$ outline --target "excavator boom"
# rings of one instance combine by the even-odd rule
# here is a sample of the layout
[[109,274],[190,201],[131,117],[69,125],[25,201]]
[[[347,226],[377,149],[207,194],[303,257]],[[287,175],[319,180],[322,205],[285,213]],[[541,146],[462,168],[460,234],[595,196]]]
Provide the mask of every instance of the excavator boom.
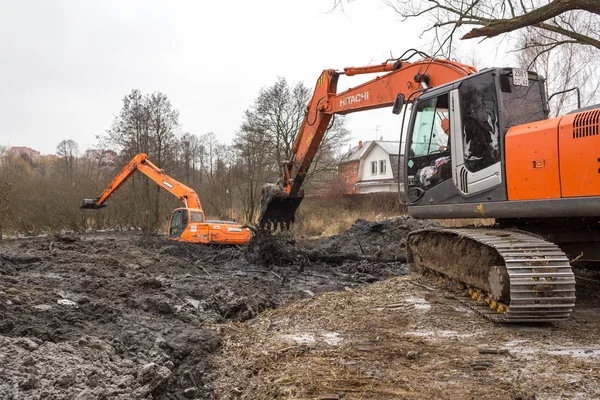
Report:
[[146,154],[140,153],[135,156],[115,177],[100,196],[95,199],[84,199],[81,208],[88,209],[97,209],[105,207],[105,203],[136,171],[140,171],[151,179],[160,186],[168,191],[180,199],[184,203],[186,208],[193,208],[202,211],[202,207],[198,196],[194,190],[170,177],[162,170],[149,161]]
[[[261,209],[258,224],[264,229],[277,228],[278,224],[282,227],[288,228],[295,219],[295,212],[303,197],[301,188],[305,178],[334,114],[344,114],[393,106],[399,94],[412,101],[417,97],[420,90],[425,88],[444,84],[476,72],[475,68],[459,63],[441,59],[425,58],[416,62],[410,62],[403,60],[389,60],[379,65],[347,68],[342,72],[331,69],[324,70],[317,81],[313,95],[308,105],[304,119],[292,147],[292,158],[282,165],[282,178],[278,184],[264,184],[261,193]],[[340,75],[350,75],[388,72],[372,80],[343,92],[337,94],[337,85]]]

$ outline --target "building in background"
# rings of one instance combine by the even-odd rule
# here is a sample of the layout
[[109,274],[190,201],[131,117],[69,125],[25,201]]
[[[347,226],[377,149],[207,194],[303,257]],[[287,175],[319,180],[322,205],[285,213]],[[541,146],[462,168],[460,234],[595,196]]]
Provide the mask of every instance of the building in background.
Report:
[[365,142],[359,141],[358,146],[350,148],[348,152],[344,154],[338,166],[338,178],[344,193],[347,194],[351,194],[356,193],[355,188],[358,178],[358,173],[360,165],[360,159],[371,143],[370,141]]
[[42,154],[38,151],[28,147],[18,146],[16,147],[11,147],[10,150],[12,154],[20,156],[32,161],[33,161],[41,155]]
[[398,179],[397,174],[399,147],[399,141],[390,141],[374,140],[376,141],[359,142],[358,146],[352,147],[342,158],[338,166],[338,177],[345,194],[358,194],[384,192],[397,192]]

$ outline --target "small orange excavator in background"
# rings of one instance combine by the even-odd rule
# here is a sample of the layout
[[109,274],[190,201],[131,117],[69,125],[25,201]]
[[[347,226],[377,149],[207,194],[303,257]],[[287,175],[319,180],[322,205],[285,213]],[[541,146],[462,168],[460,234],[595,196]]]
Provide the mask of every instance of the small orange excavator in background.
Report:
[[139,171],[146,175],[156,183],[177,197],[184,203],[185,207],[174,209],[169,222],[168,239],[184,242],[211,244],[238,245],[247,244],[251,239],[251,230],[232,221],[206,220],[204,214],[199,197],[195,191],[189,187],[166,175],[164,171],[149,161],[146,154],[140,153],[135,156],[116,176],[97,199],[84,199],[81,208],[86,209],[99,209],[106,206],[106,202],[134,172]]

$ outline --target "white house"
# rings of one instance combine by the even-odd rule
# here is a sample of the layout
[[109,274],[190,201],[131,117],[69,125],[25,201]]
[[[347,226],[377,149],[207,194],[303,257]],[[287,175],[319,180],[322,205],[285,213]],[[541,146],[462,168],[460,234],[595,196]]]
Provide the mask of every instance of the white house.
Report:
[[[370,141],[365,143],[359,142],[359,146],[350,150],[346,158],[343,158],[339,168],[339,174],[341,179],[353,187],[347,188],[346,193],[397,192],[397,172],[399,148],[399,142],[395,141]],[[353,165],[358,158],[358,168]]]

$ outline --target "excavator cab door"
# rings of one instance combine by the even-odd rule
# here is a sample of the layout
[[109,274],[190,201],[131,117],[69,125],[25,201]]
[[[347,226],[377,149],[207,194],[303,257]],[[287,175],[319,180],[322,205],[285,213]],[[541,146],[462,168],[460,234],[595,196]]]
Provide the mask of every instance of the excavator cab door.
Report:
[[464,79],[458,89],[453,90],[449,93],[450,97],[451,121],[452,155],[454,162],[453,177],[457,188],[464,197],[484,192],[496,187],[502,183],[502,177],[500,121],[498,98],[494,71],[490,71]]
[[[445,91],[435,89],[420,96],[413,108],[409,129],[406,158],[406,197],[409,204],[418,204],[425,197],[428,204],[439,204],[455,194],[457,189],[462,197],[483,193],[499,186],[503,183],[500,140],[500,122],[497,86],[494,70],[464,78],[460,84]],[[428,191],[451,179],[453,180],[452,191],[447,184],[425,196]]]
[[173,213],[170,221],[169,228],[169,238],[179,238],[185,230],[188,224],[188,209],[176,209]]

